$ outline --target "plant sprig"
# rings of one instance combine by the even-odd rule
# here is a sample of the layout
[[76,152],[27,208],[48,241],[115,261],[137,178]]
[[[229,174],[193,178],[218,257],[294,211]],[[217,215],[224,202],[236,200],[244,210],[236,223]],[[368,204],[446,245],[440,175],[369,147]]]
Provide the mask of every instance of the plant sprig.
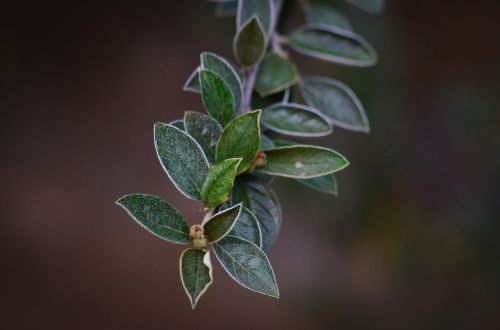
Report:
[[[199,299],[213,282],[211,250],[225,270],[236,282],[250,290],[277,298],[279,293],[275,275],[266,253],[271,249],[279,233],[282,222],[282,211],[277,197],[269,185],[275,177],[290,178],[320,192],[337,195],[338,189],[334,174],[350,164],[339,152],[325,147],[294,142],[282,137],[314,138],[331,134],[335,126],[348,130],[369,133],[370,127],[363,106],[352,90],[340,81],[325,77],[303,77],[287,52],[287,48],[310,57],[337,64],[362,67],[371,66],[377,62],[377,55],[373,47],[353,30],[351,22],[328,2],[297,0],[304,13],[305,23],[287,34],[279,34],[276,29],[283,4],[282,0],[215,0],[217,16],[236,16],[236,31],[233,43],[234,54],[239,67],[215,53],[205,52],[200,55],[200,64],[189,77],[184,86],[184,90],[199,93],[207,114],[187,111],[182,119],[154,124],[154,143],[159,161],[170,180],[185,197],[201,202],[205,213],[202,223],[190,226],[177,210],[160,197],[146,194],[133,194],[122,197],[117,202],[137,223],[155,235],[171,243],[193,245],[182,252],[180,259],[180,273],[183,286],[194,308]],[[380,13],[384,5],[384,0],[344,0],[370,13]],[[296,101],[294,90],[299,91],[305,104]]]

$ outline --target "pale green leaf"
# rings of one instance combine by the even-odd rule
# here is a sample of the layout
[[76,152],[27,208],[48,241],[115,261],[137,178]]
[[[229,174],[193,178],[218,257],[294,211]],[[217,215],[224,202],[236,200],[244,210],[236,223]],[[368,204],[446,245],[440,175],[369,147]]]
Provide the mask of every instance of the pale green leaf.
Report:
[[224,210],[206,220],[201,224],[204,230],[204,234],[210,243],[216,243],[227,235],[233,228],[241,212],[242,205],[241,203],[234,206]]
[[322,192],[327,194],[338,195],[338,187],[336,179],[334,175],[330,174],[328,175],[322,176],[309,179],[297,179],[296,181],[304,185],[317,191]]
[[274,272],[266,255],[257,245],[247,240],[232,236],[228,236],[212,246],[217,258],[223,267],[236,282],[250,290],[267,295],[272,297],[279,298],[279,294]]
[[245,239],[253,243],[262,249],[262,234],[260,228],[259,222],[255,216],[250,210],[245,207],[242,207],[240,215],[237,220],[233,228],[228,235],[234,236]]
[[385,5],[385,0],[344,0],[367,12],[372,14],[376,14],[376,15],[380,14],[384,11]]
[[261,116],[261,122],[263,126],[271,130],[285,135],[305,137],[316,137],[329,135],[333,131],[332,127],[324,115],[313,109],[303,105],[294,103],[283,103],[272,105],[264,109]]
[[242,175],[236,179],[231,198],[231,204],[241,203],[253,213],[259,222],[262,233],[262,247],[265,251],[269,251],[278,236],[282,220],[282,211],[278,200],[275,194],[270,187],[259,179],[249,175]]
[[238,166],[242,159],[240,158],[233,158],[224,160],[210,167],[206,180],[202,188],[202,200],[207,208],[214,208],[227,201],[234,183]]
[[275,22],[273,21],[275,16],[275,11],[274,0],[240,0],[239,5],[237,11],[237,28],[239,29],[248,21],[253,17],[257,18],[261,24],[266,36],[270,36],[271,31]]
[[256,171],[272,175],[286,177],[301,179],[305,179],[322,176],[336,172],[348,166],[348,161],[340,154],[330,149],[316,146],[300,145],[293,145],[295,146],[282,147],[266,151],[267,160],[267,164],[262,167],[256,168]]
[[160,197],[146,194],[130,194],[123,197],[116,201],[116,204],[122,207],[137,223],[150,232],[159,237],[165,240],[173,243],[182,244],[190,243],[189,229],[188,225],[179,212]]
[[280,92],[293,85],[297,79],[297,71],[295,65],[290,60],[273,53],[267,53],[260,66],[255,85],[255,90],[263,97]]
[[326,61],[340,64],[365,67],[374,65],[377,61],[378,56],[373,48],[365,39],[353,32],[336,27],[319,24],[308,24],[293,31],[287,40],[289,45],[297,52]]
[[246,67],[250,67],[260,61],[265,54],[266,40],[265,33],[262,28],[260,23],[256,17],[254,17],[246,22],[238,31],[234,39],[233,45],[235,56],[240,64]]
[[312,24],[323,24],[333,26],[352,31],[353,29],[352,25],[348,18],[337,10],[326,4],[311,1],[305,12],[306,22]]
[[328,117],[329,121],[336,126],[346,129],[354,131],[364,132],[368,133],[370,131],[369,122],[362,104],[351,89],[347,86],[339,81],[333,79],[322,77],[309,77],[302,80],[300,87],[300,91],[306,102],[310,106],[318,110]]
[[198,301],[212,283],[213,281],[213,271],[209,251],[191,248],[183,251],[180,258],[180,273],[183,286],[190,300],[192,308],[194,309]]
[[209,52],[203,52],[200,57],[201,59],[201,68],[215,73],[225,82],[230,89],[233,97],[236,109],[239,109],[241,105],[242,92],[242,83],[236,71],[228,61],[221,57],[213,53]]
[[170,179],[173,183],[183,194],[189,198],[197,200],[201,200],[201,189],[205,181],[208,171],[209,163],[200,146],[193,138],[183,131],[173,126],[161,123],[156,123],[154,127],[154,135],[156,152],[162,166]]
[[245,113],[245,114],[232,120],[225,128],[217,143],[216,152],[216,161],[219,162],[226,159],[233,158],[243,158],[238,168],[237,174],[243,173],[250,167],[259,150],[260,142],[260,128],[259,121],[261,110]]
[[196,140],[203,150],[208,160],[212,165],[215,161],[215,150],[217,142],[222,132],[222,127],[213,119],[209,116],[195,112],[187,111],[184,115],[184,121],[185,131]]
[[205,108],[211,117],[218,121],[223,128],[233,117],[237,110],[236,104],[229,85],[217,74],[211,71],[205,70],[200,70],[200,81],[202,98]]

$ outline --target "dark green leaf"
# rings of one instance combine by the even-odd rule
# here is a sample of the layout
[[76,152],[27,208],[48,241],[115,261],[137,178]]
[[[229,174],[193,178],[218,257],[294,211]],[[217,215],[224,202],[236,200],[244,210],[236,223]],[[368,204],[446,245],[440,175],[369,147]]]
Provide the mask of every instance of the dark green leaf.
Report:
[[227,84],[231,91],[236,109],[239,109],[241,105],[242,89],[242,83],[238,75],[238,74],[229,62],[223,58],[213,53],[207,52],[203,52],[200,57],[201,59],[201,66],[203,70],[207,70],[215,73]]
[[241,28],[245,23],[255,16],[261,24],[266,36],[269,36],[273,27],[274,23],[273,21],[274,17],[275,8],[273,0],[240,0],[237,13],[237,29]]
[[212,118],[206,115],[190,111],[186,111],[184,117],[184,121],[185,131],[199,143],[203,150],[208,160],[212,165],[215,161],[215,148],[218,140],[222,132],[222,127]]
[[233,279],[241,285],[253,291],[278,298],[279,294],[274,273],[272,268],[266,255],[258,246],[251,242],[234,236],[227,236],[212,247],[214,252],[223,267]]
[[169,125],[176,127],[183,131],[185,131],[184,121],[181,119],[177,119],[179,120],[175,120],[169,123]]
[[131,194],[122,197],[115,203],[122,207],[137,223],[150,232],[159,237],[172,243],[183,244],[190,243],[189,229],[188,225],[179,212],[160,197],[146,194]]
[[258,93],[263,97],[280,92],[293,85],[297,79],[297,71],[295,65],[287,59],[273,53],[268,53],[264,58],[260,66],[256,81],[255,88]]
[[308,179],[297,179],[296,181],[308,187],[321,192],[329,194],[338,195],[338,188],[336,178],[332,174],[324,176]]
[[220,17],[228,17],[235,16],[237,12],[238,2],[239,1],[223,1],[225,2],[220,2],[216,3],[215,12],[215,16]]
[[253,17],[252,19],[245,23],[237,33],[234,39],[233,45],[235,56],[240,64],[246,67],[250,67],[262,59],[265,53],[266,42],[265,33],[256,17]]
[[205,108],[211,117],[218,121],[223,127],[233,118],[237,110],[235,101],[229,86],[219,75],[211,71],[201,70],[200,73],[200,79],[202,98]]
[[241,116],[236,118],[227,125],[219,139],[216,149],[216,161],[219,162],[226,159],[233,158],[243,158],[238,168],[238,174],[242,173],[250,167],[259,150],[260,142],[260,131],[259,120],[261,112],[260,110],[246,113]]
[[221,212],[213,216],[201,224],[204,230],[204,234],[210,243],[216,243],[227,235],[233,228],[241,212],[242,206],[241,204],[238,204]]
[[252,109],[262,109],[273,104],[278,103],[286,103],[288,99],[287,98],[290,92],[286,92],[290,90],[291,89],[286,89],[286,90],[279,93],[273,94],[263,98],[257,93],[256,92],[252,93],[252,97],[251,104]]
[[282,220],[282,211],[278,200],[275,194],[268,185],[257,178],[249,175],[244,175],[236,179],[231,198],[231,204],[242,203],[246,207],[251,210],[259,222],[262,233],[262,247],[265,251],[269,251],[277,237],[279,232]]
[[336,27],[317,24],[312,24],[300,27],[293,31],[288,40],[289,45],[297,52],[323,60],[340,64],[364,67],[374,65],[377,61],[377,54],[371,45],[361,37],[353,32]]
[[204,154],[202,149],[195,140],[186,133],[173,126],[161,123],[156,123],[154,127],[155,146],[158,157],[163,168],[175,186],[187,197],[197,200],[201,200],[201,189],[205,181],[208,171],[209,164]]
[[213,279],[212,270],[212,266],[209,252],[205,250],[191,248],[183,251],[180,258],[180,273],[183,286],[190,300],[192,308],[194,309],[198,301],[212,283]]
[[285,135],[307,137],[316,137],[328,135],[332,132],[332,127],[326,118],[320,113],[313,109],[300,104],[290,103],[284,104],[283,103],[273,105],[263,110],[261,118],[261,122],[263,126],[271,130]]
[[238,166],[242,159],[240,158],[223,160],[210,168],[205,183],[202,188],[202,197],[205,207],[210,209],[220,205],[229,199],[229,195],[232,189]]
[[325,4],[315,2],[311,2],[307,9],[305,13],[307,23],[314,24],[323,24],[337,27],[348,30],[353,30],[352,25],[347,17],[338,11],[334,9],[330,6]]
[[183,87],[183,90],[192,92],[199,93],[201,92],[201,89],[199,75],[199,67],[194,70],[185,83]]
[[369,13],[374,14],[380,14],[383,12],[385,5],[385,0],[344,0]]
[[348,166],[348,161],[341,155],[330,149],[316,146],[298,145],[282,147],[266,151],[267,159],[267,164],[255,170],[271,175],[301,179],[305,179],[322,176],[336,172]]
[[370,130],[369,123],[362,104],[351,89],[341,82],[329,78],[319,77],[310,77],[304,79],[300,85],[301,93],[308,105],[320,111],[327,116],[333,125],[350,130],[364,132],[368,133]]
[[254,214],[246,207],[242,207],[242,210],[237,220],[235,225],[232,230],[228,235],[230,235],[242,238],[252,242],[258,246],[262,248],[262,242],[261,231],[259,223]]

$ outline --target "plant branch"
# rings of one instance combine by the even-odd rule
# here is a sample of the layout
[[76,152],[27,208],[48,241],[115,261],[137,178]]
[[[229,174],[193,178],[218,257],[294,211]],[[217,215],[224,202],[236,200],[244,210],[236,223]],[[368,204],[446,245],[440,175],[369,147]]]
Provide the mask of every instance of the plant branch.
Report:
[[[257,74],[260,66],[260,62],[258,62],[247,72],[246,77],[243,97],[242,106],[238,114],[242,114],[246,112],[251,111],[251,100]],[[271,47],[273,47],[274,42],[271,42],[275,39],[276,29],[283,3],[283,0],[274,0],[275,9],[274,16],[272,19],[272,25],[270,34],[268,38],[268,44],[270,40]]]

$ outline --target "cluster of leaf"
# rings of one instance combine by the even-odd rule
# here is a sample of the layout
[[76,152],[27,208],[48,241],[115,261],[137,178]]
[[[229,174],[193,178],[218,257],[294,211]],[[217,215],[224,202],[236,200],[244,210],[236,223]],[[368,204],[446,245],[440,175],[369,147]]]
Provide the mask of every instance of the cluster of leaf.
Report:
[[[282,220],[281,206],[269,185],[275,177],[291,178],[316,190],[332,194],[337,194],[337,184],[333,173],[346,167],[348,162],[342,155],[328,148],[284,140],[283,136],[312,138],[331,134],[334,126],[356,131],[368,132],[369,126],[363,107],[352,91],[341,82],[326,77],[300,77],[295,65],[282,48],[286,46],[306,55],[343,65],[364,66],[373,65],[377,59],[375,51],[364,39],[352,31],[352,27],[346,17],[324,3],[301,1],[307,23],[285,36],[277,34],[276,27],[282,4],[279,0],[218,1],[216,12],[220,15],[236,15],[236,34],[234,40],[234,53],[240,67],[211,52],[202,52],[200,64],[186,82],[184,90],[200,93],[207,114],[188,111],[183,118],[169,123],[156,123],[154,127],[154,143],[159,160],[168,177],[180,192],[189,198],[203,203],[205,214],[203,222],[190,228],[179,212],[160,197],[144,194],[126,195],[117,201],[140,225],[157,236],[173,243],[194,245],[182,253],[180,260],[181,279],[193,307],[212,282],[211,248],[220,264],[236,282],[251,290],[278,298],[278,289],[273,270],[265,253],[270,250],[279,232]],[[345,0],[374,13],[381,9],[382,0]],[[292,86],[297,86],[306,104],[290,102]]]

